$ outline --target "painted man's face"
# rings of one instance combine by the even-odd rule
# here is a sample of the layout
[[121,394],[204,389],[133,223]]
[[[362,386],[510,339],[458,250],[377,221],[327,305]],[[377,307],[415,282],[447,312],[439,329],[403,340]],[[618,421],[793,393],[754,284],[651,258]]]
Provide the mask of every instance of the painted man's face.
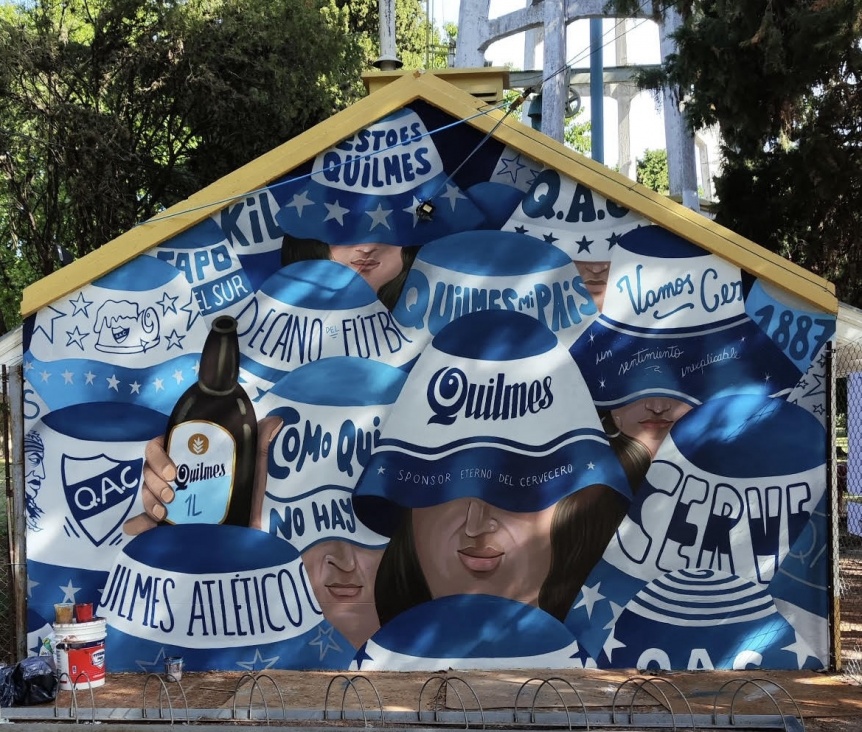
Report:
[[495,507],[481,500],[464,498],[434,506],[412,509],[412,523],[418,560],[433,598],[457,594],[489,594],[513,599],[527,604],[538,605],[539,592],[550,569],[552,555],[550,535],[555,505],[538,512],[510,512]]
[[316,544],[302,553],[302,561],[316,597],[325,618],[356,648],[363,644],[380,627],[374,600],[374,583],[383,550],[365,548],[340,540],[330,540]]
[[363,277],[376,292],[384,285],[397,276],[402,271],[402,254],[401,247],[395,245],[379,243],[365,243],[348,245],[332,245],[330,249],[333,260],[350,267]]
[[44,463],[44,451],[41,449],[25,449],[25,475],[26,491],[29,497],[34,500],[38,494],[45,476]]

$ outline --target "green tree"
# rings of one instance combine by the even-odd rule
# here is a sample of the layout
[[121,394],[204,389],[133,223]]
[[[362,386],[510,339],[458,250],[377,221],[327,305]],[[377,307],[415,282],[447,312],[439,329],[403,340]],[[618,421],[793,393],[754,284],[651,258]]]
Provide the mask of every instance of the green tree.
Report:
[[61,250],[80,257],[243,164],[328,117],[363,94],[359,78],[365,62],[360,42],[348,25],[348,13],[331,0],[187,0],[41,0],[35,5],[2,7],[0,15],[0,333],[19,321],[17,306],[23,286],[57,269]]
[[[426,48],[429,43],[434,43],[439,33],[431,27],[423,10],[423,3],[419,0],[395,0],[395,26],[396,54],[406,69],[419,69],[425,66]],[[380,56],[379,29],[379,0],[336,0],[336,5],[347,14],[349,28],[360,41],[364,51],[367,67]]]
[[[723,167],[716,181],[717,221],[834,282],[840,299],[862,306],[862,253],[858,232],[862,231],[862,114],[859,81],[862,70],[862,0],[653,0],[652,7],[656,14],[671,6],[680,12],[683,22],[676,34],[677,50],[656,73],[640,75],[641,86],[653,89],[665,84],[686,100],[685,114],[693,130],[717,123],[721,134]],[[637,0],[613,0],[618,12],[629,14],[639,7]]]
[[669,195],[669,179],[667,155],[667,151],[663,149],[647,149],[637,161],[636,166],[636,181],[642,184],[654,191],[664,195]]
[[577,112],[571,117],[567,119],[564,128],[564,141],[567,146],[579,152],[584,155],[590,155],[591,151],[591,122],[587,121],[582,121],[578,118],[583,114],[584,110],[580,107]]

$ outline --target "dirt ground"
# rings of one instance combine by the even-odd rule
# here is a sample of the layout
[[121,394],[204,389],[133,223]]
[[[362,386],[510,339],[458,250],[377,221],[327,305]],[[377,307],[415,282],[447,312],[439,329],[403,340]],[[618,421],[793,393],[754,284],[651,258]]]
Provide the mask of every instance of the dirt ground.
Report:
[[[342,710],[426,711],[431,710],[559,710],[609,712],[616,703],[626,710],[636,699],[638,711],[662,713],[672,712],[677,719],[677,729],[689,729],[689,708],[693,714],[735,714],[772,715],[779,713],[803,718],[807,732],[859,732],[862,728],[862,549],[842,557],[842,673],[797,671],[709,672],[677,672],[646,676],[633,669],[613,671],[578,670],[421,673],[331,673],[264,670],[254,681],[247,673],[185,673],[180,684],[165,683],[163,678],[138,674],[109,674],[105,685],[92,690],[96,708],[140,710],[171,707],[175,709],[236,710],[235,719],[247,718],[250,710],[327,710],[334,720]],[[55,707],[71,710],[74,704],[71,692],[60,691]],[[90,691],[78,691],[75,696],[79,708],[90,708]]]

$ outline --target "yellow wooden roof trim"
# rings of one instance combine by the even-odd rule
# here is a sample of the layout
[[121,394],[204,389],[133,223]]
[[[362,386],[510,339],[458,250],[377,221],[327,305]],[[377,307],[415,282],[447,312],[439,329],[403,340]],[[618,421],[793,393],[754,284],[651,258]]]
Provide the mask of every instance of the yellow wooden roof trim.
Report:
[[[775,284],[820,309],[837,315],[838,305],[834,284],[777,254],[693,211],[572,150],[516,120],[507,119],[494,132],[494,137],[536,160],[556,169],[615,202],[638,212],[653,222],[720,256],[753,274]],[[425,85],[437,87],[440,97],[449,96],[439,105],[448,111],[463,100],[456,88],[432,78],[426,78]],[[498,119],[504,116],[502,112],[496,111],[489,114],[473,117],[468,123],[485,131],[493,129]],[[433,101],[427,94],[423,98]]]
[[153,218],[128,231],[97,250],[27,287],[23,294],[21,310],[24,317],[74,291],[212,215],[232,201],[261,188],[355,132],[419,98],[485,132],[538,161],[555,168],[597,192],[753,274],[784,289],[823,311],[837,314],[838,303],[832,283],[700,215],[571,150],[548,137],[519,122],[430,73],[410,72],[327,120],[242,167]]
[[161,213],[125,232],[96,250],[28,286],[23,292],[21,312],[24,317],[97,279],[149,249],[177,235],[251,192],[262,188],[356,131],[401,108],[422,94],[422,86],[411,83],[414,77],[406,77],[390,84],[371,96],[366,97],[330,118],[225,176]]

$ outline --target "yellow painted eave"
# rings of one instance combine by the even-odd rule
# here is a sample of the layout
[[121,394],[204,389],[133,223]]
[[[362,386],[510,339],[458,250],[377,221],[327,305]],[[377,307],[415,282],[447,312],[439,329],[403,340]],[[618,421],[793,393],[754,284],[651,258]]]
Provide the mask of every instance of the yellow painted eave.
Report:
[[212,215],[231,202],[263,187],[357,131],[419,98],[503,142],[527,156],[557,170],[606,197],[753,274],[784,289],[818,309],[837,315],[838,305],[833,284],[699,214],[587,158],[508,116],[432,73],[405,72],[355,104],[205,188],[161,214],[137,226],[88,255],[25,288],[20,311],[25,317],[96,279]]

